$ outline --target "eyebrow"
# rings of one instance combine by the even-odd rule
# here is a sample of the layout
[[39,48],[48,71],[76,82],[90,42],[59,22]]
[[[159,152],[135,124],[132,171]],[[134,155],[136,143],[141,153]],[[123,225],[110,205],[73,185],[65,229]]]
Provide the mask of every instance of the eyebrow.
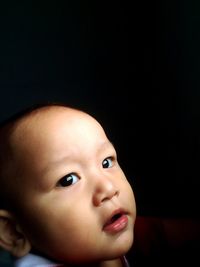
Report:
[[41,171],[42,174],[44,174],[50,170],[51,167],[52,169],[52,165],[56,165],[64,161],[66,161],[66,160],[71,158],[70,155],[67,155],[57,160],[53,160],[47,163],[47,164]]
[[99,152],[104,149],[108,148],[112,147],[111,148],[115,149],[114,145],[111,141],[107,140],[109,141],[106,141],[101,144],[100,145],[98,148],[98,152]]
[[[56,160],[53,160],[47,164],[47,166],[43,168],[41,172],[44,173],[48,172],[50,168],[52,165],[56,165],[62,162],[68,160],[66,159],[71,159],[71,157],[69,154],[65,156],[60,159]],[[97,154],[101,152],[102,150],[106,149],[111,148],[115,150],[115,148],[112,142],[108,140],[109,141],[106,141],[100,144],[97,150]]]

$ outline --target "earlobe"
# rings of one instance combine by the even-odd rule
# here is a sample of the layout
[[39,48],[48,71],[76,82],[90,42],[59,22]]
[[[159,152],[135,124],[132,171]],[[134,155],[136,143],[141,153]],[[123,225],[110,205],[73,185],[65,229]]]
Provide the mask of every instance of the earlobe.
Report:
[[31,248],[30,243],[21,229],[15,218],[12,214],[12,213],[6,210],[0,210],[0,247],[10,252],[13,256],[20,257],[21,257],[25,255],[29,252]]

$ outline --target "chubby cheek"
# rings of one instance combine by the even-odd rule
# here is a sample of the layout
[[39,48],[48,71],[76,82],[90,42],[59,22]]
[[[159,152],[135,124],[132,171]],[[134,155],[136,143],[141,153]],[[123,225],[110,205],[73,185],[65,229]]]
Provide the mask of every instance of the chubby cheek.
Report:
[[95,235],[98,231],[94,228],[95,223],[93,223],[93,226],[91,225],[90,218],[85,218],[82,215],[82,219],[78,218],[63,218],[59,221],[57,221],[57,226],[53,227],[53,225],[47,229],[43,235],[42,240],[37,240],[38,249],[39,249],[48,256],[61,261],[66,262],[75,262],[85,260],[91,255],[91,249],[96,246],[96,240],[100,237]]
[[54,205],[49,209],[42,207],[36,209],[35,212],[30,212],[24,217],[29,218],[25,220],[24,228],[31,243],[34,249],[38,250],[48,256],[56,259],[71,260],[77,256],[77,250],[80,251],[80,257],[83,250],[85,255],[89,254],[89,250],[87,253],[88,242],[94,246],[96,245],[96,239],[93,234],[98,231],[98,222],[89,212],[85,207],[74,204],[71,208],[67,207],[63,205]]
[[126,207],[128,208],[130,212],[133,217],[134,221],[135,221],[136,213],[136,207],[135,198],[133,190],[131,186],[128,182],[129,181],[124,181],[121,185],[121,190],[122,200],[125,206]]

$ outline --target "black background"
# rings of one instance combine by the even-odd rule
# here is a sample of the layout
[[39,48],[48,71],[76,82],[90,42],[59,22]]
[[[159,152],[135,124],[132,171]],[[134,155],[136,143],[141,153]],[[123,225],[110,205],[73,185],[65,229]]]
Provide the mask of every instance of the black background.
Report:
[[200,129],[199,125],[200,109],[200,60],[200,10],[199,1],[171,1],[117,1],[38,1],[6,1],[0,10],[0,119],[4,120],[14,113],[31,104],[47,101],[62,101],[75,106],[91,113],[101,122],[117,149],[120,163],[132,185],[134,190],[139,215],[148,215],[186,217],[199,217],[199,188],[200,184],[199,177]]

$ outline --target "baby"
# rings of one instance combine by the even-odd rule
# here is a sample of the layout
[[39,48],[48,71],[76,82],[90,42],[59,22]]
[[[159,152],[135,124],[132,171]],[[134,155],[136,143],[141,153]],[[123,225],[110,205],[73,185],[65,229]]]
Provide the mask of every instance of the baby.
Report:
[[102,127],[95,118],[85,112],[60,104],[51,104],[38,106],[19,115],[2,126],[0,132],[0,235],[0,246],[11,253],[15,259],[15,266],[81,266],[114,267],[129,266],[125,256],[132,245],[136,211],[134,195],[131,187],[117,161],[117,156],[114,146],[108,139]]

